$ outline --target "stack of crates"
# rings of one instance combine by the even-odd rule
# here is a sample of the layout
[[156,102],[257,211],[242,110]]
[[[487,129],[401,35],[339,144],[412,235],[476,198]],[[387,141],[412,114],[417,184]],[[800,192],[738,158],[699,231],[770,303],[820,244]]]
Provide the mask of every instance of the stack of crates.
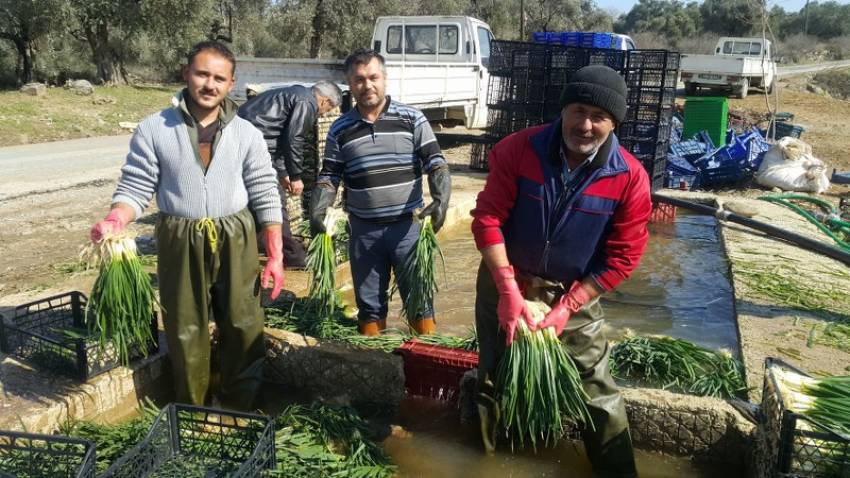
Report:
[[616,43],[614,34],[602,32],[588,32],[570,31],[568,32],[532,32],[532,41],[535,43],[559,45],[572,47],[591,48],[614,48]]
[[[553,121],[560,113],[560,96],[565,84],[569,82],[576,71],[585,66],[599,64],[608,66],[623,75],[629,87],[627,119],[621,123],[617,132],[622,144],[640,160],[651,176],[655,188],[663,186],[666,152],[672,125],[672,117],[679,64],[679,53],[662,50],[619,50],[600,48],[582,48],[563,45],[568,35],[575,32],[564,32],[561,43],[531,43],[493,40],[490,62],[490,81],[488,89],[488,103],[489,111],[487,133],[493,142],[521,129]],[[489,147],[473,148],[470,168],[486,170]]]
[[684,116],[683,137],[690,137],[702,131],[706,131],[716,145],[724,145],[727,130],[728,112],[728,103],[726,97],[694,97],[690,96],[686,98]]
[[618,134],[621,144],[641,162],[649,174],[653,189],[663,187],[667,153],[673,124],[673,115],[679,64],[679,53],[662,50],[634,50],[628,52],[624,73],[628,90],[627,102],[628,106],[626,118],[619,127]]

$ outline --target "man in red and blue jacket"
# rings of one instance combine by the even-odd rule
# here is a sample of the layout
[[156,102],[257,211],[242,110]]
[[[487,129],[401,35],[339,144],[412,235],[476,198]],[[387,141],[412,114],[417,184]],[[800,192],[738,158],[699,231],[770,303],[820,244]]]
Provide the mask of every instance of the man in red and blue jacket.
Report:
[[[518,321],[524,319],[531,329],[553,326],[580,371],[595,431],[587,427],[582,436],[591,462],[598,476],[624,477],[637,476],[624,403],[608,369],[609,347],[603,331],[602,311],[597,297],[613,289],[635,269],[646,247],[651,203],[648,177],[642,165],[620,145],[613,129],[626,115],[626,84],[620,75],[606,66],[594,65],[577,70],[561,96],[562,116],[555,122],[517,132],[496,144],[489,155],[489,177],[473,211],[472,231],[483,259],[477,278],[476,327],[480,343],[479,381],[481,390],[479,400],[485,414],[492,405],[492,379],[502,353],[513,340]],[[534,324],[524,300],[543,300],[553,308],[540,323]]]

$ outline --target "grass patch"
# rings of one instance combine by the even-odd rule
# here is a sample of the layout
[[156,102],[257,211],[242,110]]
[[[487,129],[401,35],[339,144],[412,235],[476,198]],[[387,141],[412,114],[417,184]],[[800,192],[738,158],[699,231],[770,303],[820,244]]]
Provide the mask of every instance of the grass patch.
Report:
[[130,131],[119,127],[119,122],[138,122],[145,117],[170,105],[170,98],[180,87],[175,85],[158,87],[142,86],[95,86],[95,93],[90,96],[81,96],[63,88],[48,88],[46,94],[40,97],[25,95],[17,91],[0,91],[0,146],[8,146],[98,136],[126,134]]
[[813,82],[822,88],[835,98],[845,99],[850,99],[850,68],[844,69],[837,69],[822,71],[813,76]]
[[778,304],[823,315],[842,314],[850,314],[850,300],[846,291],[834,286],[837,280],[848,276],[835,272],[824,274],[822,280],[814,280],[810,277],[802,276],[797,268],[789,264],[778,264],[770,265],[753,261],[734,261],[734,276],[755,295]]

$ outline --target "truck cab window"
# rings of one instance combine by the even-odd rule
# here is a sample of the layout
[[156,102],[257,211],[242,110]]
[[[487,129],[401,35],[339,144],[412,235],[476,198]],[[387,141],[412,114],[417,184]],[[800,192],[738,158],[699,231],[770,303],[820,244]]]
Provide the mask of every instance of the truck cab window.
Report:
[[436,45],[437,38],[436,31],[436,25],[427,26],[421,25],[409,25],[405,27],[406,49],[406,54],[435,54],[437,50]]
[[482,27],[478,27],[477,30],[479,47],[480,51],[481,62],[484,67],[489,67],[489,60],[491,52],[490,46],[490,42],[492,37],[490,31]]
[[456,54],[458,51],[458,45],[459,41],[458,36],[458,27],[451,25],[440,25],[439,30],[439,54]]
[[386,53],[391,54],[398,54],[402,53],[402,46],[401,42],[402,34],[402,26],[390,26],[387,31],[386,49]]

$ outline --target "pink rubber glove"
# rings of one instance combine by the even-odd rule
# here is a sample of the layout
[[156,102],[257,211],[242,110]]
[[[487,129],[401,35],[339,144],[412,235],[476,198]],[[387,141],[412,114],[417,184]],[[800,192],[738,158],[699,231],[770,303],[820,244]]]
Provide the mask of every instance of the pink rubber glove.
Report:
[[119,234],[133,218],[133,213],[120,207],[114,207],[110,212],[105,219],[95,224],[90,231],[90,238],[93,243],[100,243],[107,234]]
[[284,284],[284,274],[282,234],[280,226],[271,226],[263,228],[263,232],[266,254],[268,259],[261,277],[261,284],[264,289],[268,289],[270,278],[273,282],[273,288],[270,297],[273,301],[277,298]]
[[569,291],[561,296],[556,304],[543,320],[536,325],[536,329],[544,329],[551,326],[555,327],[556,335],[560,336],[572,314],[576,313],[587,303],[592,299],[589,294],[579,281],[574,281]]
[[503,266],[491,272],[497,289],[499,294],[499,298],[497,308],[497,314],[500,327],[506,332],[506,344],[510,346],[514,339],[519,320],[522,318],[531,329],[534,325],[532,317],[526,306],[525,300],[521,293],[515,278],[514,270],[512,266]]

